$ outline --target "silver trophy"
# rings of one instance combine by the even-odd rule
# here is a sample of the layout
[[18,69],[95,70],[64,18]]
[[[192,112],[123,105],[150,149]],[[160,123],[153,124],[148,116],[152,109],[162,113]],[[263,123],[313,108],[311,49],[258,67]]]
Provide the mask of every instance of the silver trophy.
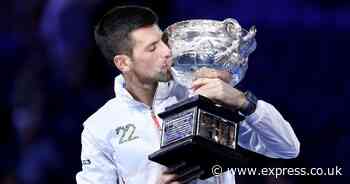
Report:
[[231,73],[233,78],[231,82],[234,87],[238,83],[244,78],[248,65],[248,56],[255,50],[256,46],[255,36],[256,30],[254,26],[249,29],[249,31],[243,29],[235,19],[229,18],[223,21],[209,20],[203,20],[199,19],[182,21],[171,25],[164,31],[167,38],[169,46],[172,51],[174,65],[172,69],[172,73],[175,80],[180,84],[189,87],[193,79],[193,72],[202,67],[206,67],[211,68],[227,70]]
[[[167,166],[176,164],[178,162],[185,162],[191,165],[200,165],[205,172],[199,177],[203,179],[212,176],[211,167],[218,164],[225,168],[231,168],[234,166],[238,166],[243,159],[241,154],[238,153],[237,146],[239,124],[244,118],[237,112],[217,104],[202,96],[198,95],[193,96],[190,92],[190,97],[183,100],[178,103],[166,108],[165,112],[160,113],[159,117],[163,119],[161,139],[161,149],[150,155],[149,159]],[[197,19],[178,22],[169,26],[164,33],[164,37],[172,51],[173,63],[171,70],[174,80],[181,85],[185,87],[190,91],[190,87],[193,80],[193,73],[202,67],[212,68],[229,71],[232,75],[231,85],[235,86],[244,78],[248,65],[248,56],[255,50],[256,46],[255,36],[256,30],[254,26],[247,30],[243,29],[235,19],[229,18],[222,21]]]

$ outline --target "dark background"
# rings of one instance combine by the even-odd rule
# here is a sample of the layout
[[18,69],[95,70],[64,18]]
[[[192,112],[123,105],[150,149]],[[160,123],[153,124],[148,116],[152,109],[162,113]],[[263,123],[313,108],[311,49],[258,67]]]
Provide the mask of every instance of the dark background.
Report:
[[253,155],[253,162],[263,167],[317,167],[328,168],[341,167],[344,176],[284,176],[279,178],[256,176],[241,176],[237,178],[239,184],[254,183],[270,184],[275,183],[287,184],[306,183],[348,183],[350,163],[346,156],[350,151],[349,136],[349,114],[345,112],[350,87],[347,78],[349,63],[350,1],[342,0],[325,1],[311,0],[231,0],[182,0],[153,3],[149,1],[75,0],[15,0],[2,2],[1,9],[0,44],[1,52],[0,73],[1,79],[0,104],[0,184],[30,184],[63,183],[69,184],[75,182],[75,175],[80,169],[80,136],[83,121],[113,96],[113,80],[117,73],[104,59],[96,47],[93,38],[93,28],[99,18],[108,9],[115,5],[128,4],[148,5],[159,14],[161,29],[180,20],[199,18],[222,20],[229,17],[236,18],[245,29],[256,24],[258,48],[250,57],[248,73],[242,84],[262,99],[273,104],[292,125],[301,143],[301,154],[296,160],[275,160]]

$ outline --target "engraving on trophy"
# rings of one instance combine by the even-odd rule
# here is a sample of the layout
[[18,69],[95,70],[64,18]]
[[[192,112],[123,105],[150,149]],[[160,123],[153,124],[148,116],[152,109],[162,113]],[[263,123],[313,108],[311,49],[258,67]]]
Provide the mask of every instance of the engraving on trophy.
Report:
[[162,132],[161,141],[161,147],[165,146],[174,142],[180,140],[189,136],[193,134],[193,129],[194,125],[193,125],[195,114],[195,108],[192,108],[177,114],[175,114],[172,116],[170,116],[164,120],[163,124],[164,128]]

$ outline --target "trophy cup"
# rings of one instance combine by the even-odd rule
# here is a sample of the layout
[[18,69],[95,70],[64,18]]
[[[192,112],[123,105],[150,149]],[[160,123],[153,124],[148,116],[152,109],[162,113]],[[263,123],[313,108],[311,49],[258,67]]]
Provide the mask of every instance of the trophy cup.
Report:
[[[160,149],[148,156],[150,160],[157,162],[166,166],[170,166],[180,162],[184,162],[190,165],[199,165],[204,172],[199,178],[203,179],[207,178],[213,175],[211,169],[213,165],[219,165],[223,168],[230,168],[239,166],[243,158],[241,154],[237,151],[237,146],[239,123],[245,118],[237,112],[215,103],[209,99],[199,95],[193,95],[189,91],[189,97],[165,109],[165,111],[157,115],[163,120]],[[212,68],[229,71],[232,75],[232,79],[231,84],[234,86],[242,80],[248,67],[248,56],[256,49],[256,42],[254,38],[256,33],[255,26],[251,27],[249,31],[243,29],[235,19],[229,18],[222,21],[198,19],[182,21],[171,25],[165,30],[164,35],[167,42],[172,51],[173,59],[174,63],[171,70],[174,80],[180,85],[184,86],[190,91],[191,84],[193,80],[193,73],[198,69],[202,67]]]

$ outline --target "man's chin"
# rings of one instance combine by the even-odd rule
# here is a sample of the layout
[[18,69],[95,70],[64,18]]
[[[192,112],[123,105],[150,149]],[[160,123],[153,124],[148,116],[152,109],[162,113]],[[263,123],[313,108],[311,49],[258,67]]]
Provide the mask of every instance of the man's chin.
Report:
[[161,82],[168,82],[173,79],[171,74],[169,73],[161,73],[158,77],[158,81]]

